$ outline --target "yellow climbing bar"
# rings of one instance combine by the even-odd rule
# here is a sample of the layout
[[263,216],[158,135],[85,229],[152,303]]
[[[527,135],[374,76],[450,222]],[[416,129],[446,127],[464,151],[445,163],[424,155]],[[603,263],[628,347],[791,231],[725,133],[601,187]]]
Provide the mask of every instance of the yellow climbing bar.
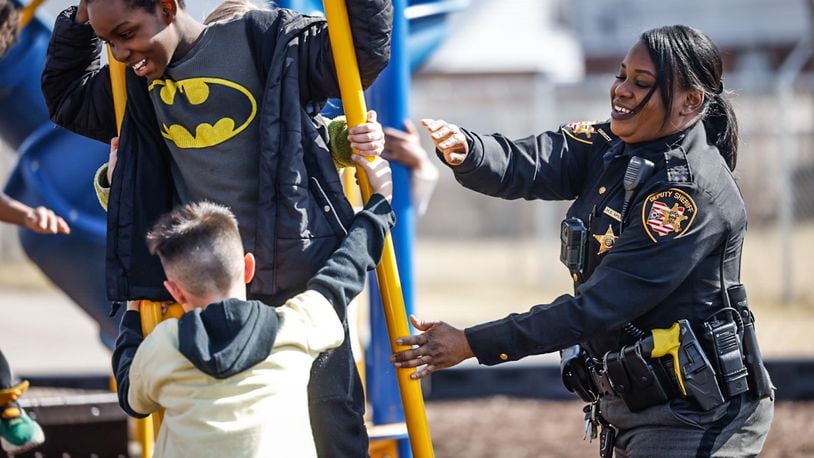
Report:
[[[344,0],[324,0],[324,6],[343,105],[348,126],[352,127],[367,122],[367,112],[350,27],[347,9]],[[395,352],[409,349],[409,346],[399,346],[394,343],[396,337],[410,334],[392,239],[388,233],[386,238],[381,262],[376,270],[389,334],[391,341],[391,349]],[[434,456],[419,380],[411,380],[410,375],[415,369],[403,368],[396,371],[412,452],[416,458],[430,458]],[[372,194],[370,186],[363,169],[356,167],[363,199],[366,203]]]
[[19,26],[20,30],[21,30],[27,26],[29,22],[33,19],[36,11],[41,5],[46,0],[34,0],[22,8],[20,15],[20,22]]
[[[117,131],[121,133],[127,98],[125,78],[125,67],[124,63],[117,61],[108,46],[107,50],[109,71],[110,75],[114,109]],[[171,317],[179,318],[183,313],[181,306],[177,304],[169,305],[165,303],[142,300],[140,304],[140,313],[142,332],[146,336],[154,329],[156,325],[165,319]],[[154,440],[158,434],[163,416],[163,411],[158,411],[148,417],[136,421],[136,436],[141,445],[141,457],[146,458],[152,457],[154,446]]]
[[125,78],[125,64],[115,59],[109,46],[108,45],[107,51],[112,90],[117,131],[121,133],[122,124],[124,115],[127,98]]

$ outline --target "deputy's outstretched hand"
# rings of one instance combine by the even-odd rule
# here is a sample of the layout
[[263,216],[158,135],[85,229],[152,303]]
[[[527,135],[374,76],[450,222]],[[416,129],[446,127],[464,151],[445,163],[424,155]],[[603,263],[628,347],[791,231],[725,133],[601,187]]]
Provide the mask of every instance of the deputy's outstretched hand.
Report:
[[422,124],[427,128],[431,138],[437,149],[443,154],[445,162],[451,166],[456,166],[463,162],[468,152],[468,143],[466,138],[457,125],[450,124],[443,120],[423,119]]
[[411,375],[411,379],[420,379],[438,370],[454,366],[464,360],[474,356],[464,332],[442,321],[424,322],[411,314],[410,320],[414,327],[423,332],[417,335],[398,338],[395,344],[402,345],[417,346],[415,348],[397,353],[390,357],[390,361],[398,368],[420,367]]
[[377,116],[376,112],[371,110],[367,114],[367,122],[348,129],[348,140],[351,146],[355,151],[364,156],[380,156],[384,148],[384,134],[381,124],[377,122]]

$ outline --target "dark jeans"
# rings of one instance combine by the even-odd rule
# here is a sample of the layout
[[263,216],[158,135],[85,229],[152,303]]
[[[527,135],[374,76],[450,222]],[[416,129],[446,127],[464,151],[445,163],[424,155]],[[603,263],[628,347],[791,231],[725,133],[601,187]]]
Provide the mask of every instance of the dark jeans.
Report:
[[760,453],[772,422],[774,402],[770,397],[759,401],[751,399],[746,393],[732,398],[719,407],[708,411],[700,411],[693,402],[679,398],[664,404],[654,406],[637,413],[631,413],[620,399],[613,397],[603,397],[599,407],[604,418],[619,429],[615,444],[615,456],[620,458],[657,457],[685,457],[689,456],[706,457],[714,456],[729,457],[754,457]]

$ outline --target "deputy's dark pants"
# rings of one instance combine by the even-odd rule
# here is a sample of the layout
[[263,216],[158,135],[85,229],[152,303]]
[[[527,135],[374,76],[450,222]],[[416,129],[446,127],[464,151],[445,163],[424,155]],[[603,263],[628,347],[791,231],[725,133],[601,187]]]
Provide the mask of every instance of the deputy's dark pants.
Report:
[[744,394],[732,398],[719,407],[706,412],[700,411],[693,402],[679,398],[665,404],[655,406],[638,413],[631,413],[620,398],[609,396],[603,397],[600,402],[600,410],[607,421],[619,429],[615,444],[615,457],[705,457],[709,456],[730,457],[743,457],[756,456],[760,453],[772,422],[774,405],[773,397],[757,401]]

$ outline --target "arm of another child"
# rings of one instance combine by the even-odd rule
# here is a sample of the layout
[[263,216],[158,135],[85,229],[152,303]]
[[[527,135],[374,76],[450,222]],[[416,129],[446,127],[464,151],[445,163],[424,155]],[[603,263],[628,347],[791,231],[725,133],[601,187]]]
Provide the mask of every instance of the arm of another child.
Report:
[[392,177],[389,163],[377,156],[372,162],[355,154],[352,159],[365,170],[372,189],[373,194],[363,210],[356,214],[346,237],[338,248],[309,282],[306,288],[320,293],[331,302],[339,317],[344,320],[348,303],[362,290],[367,272],[375,268],[381,257],[386,234],[395,223],[395,218],[390,203],[392,196]]
[[36,208],[32,208],[0,192],[0,221],[15,224],[41,234],[70,234],[70,228],[63,218],[57,215],[51,210],[42,206]]

